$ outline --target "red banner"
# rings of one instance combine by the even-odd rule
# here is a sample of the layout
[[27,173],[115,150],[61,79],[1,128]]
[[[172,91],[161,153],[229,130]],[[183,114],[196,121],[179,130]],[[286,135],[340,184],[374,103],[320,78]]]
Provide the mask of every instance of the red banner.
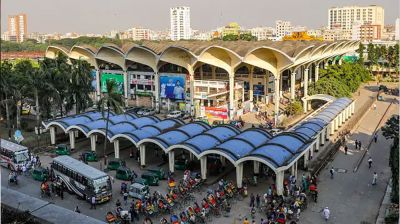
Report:
[[228,109],[226,108],[209,107],[205,107],[205,113],[208,118],[216,119],[220,119],[224,120],[228,119]]

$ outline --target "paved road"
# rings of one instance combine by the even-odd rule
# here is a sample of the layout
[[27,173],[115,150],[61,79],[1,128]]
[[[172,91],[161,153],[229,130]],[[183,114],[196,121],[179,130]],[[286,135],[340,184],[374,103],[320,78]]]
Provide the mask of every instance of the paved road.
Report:
[[[318,187],[320,192],[319,196],[318,203],[311,202],[307,209],[301,216],[301,223],[323,223],[321,211],[324,207],[328,206],[331,211],[331,218],[328,223],[338,223],[342,224],[351,223],[355,224],[363,222],[368,223],[374,223],[377,215],[379,211],[379,207],[385,191],[387,183],[390,177],[390,169],[388,165],[390,146],[391,142],[382,136],[380,130],[378,133],[378,143],[372,143],[369,151],[360,166],[357,172],[353,174],[353,169],[362,152],[354,149],[354,140],[361,140],[364,150],[373,135],[372,134],[378,125],[380,119],[390,104],[388,101],[378,101],[376,111],[372,109],[369,110],[354,133],[348,139],[349,152],[347,156],[342,152],[337,153],[334,159],[321,173],[319,177],[320,182]],[[390,115],[398,113],[399,108],[399,104],[393,104],[390,108],[381,125]],[[332,166],[339,171],[348,171],[345,173],[336,173],[334,179],[330,179],[329,170]],[[378,184],[375,186],[371,185],[373,172],[378,172]],[[366,161],[370,155],[373,160],[373,166],[370,170]]]

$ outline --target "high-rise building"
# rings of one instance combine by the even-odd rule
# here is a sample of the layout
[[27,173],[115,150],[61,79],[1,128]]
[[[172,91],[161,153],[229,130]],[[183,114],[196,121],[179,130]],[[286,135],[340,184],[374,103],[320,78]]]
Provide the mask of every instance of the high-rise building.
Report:
[[274,29],[275,28],[269,27],[254,27],[256,28],[252,28],[249,30],[251,33],[251,35],[257,37],[257,40],[266,40],[270,39],[271,40],[273,39]]
[[276,29],[275,27],[276,36],[278,40],[283,38],[284,36],[292,34],[291,33],[293,28],[290,21],[286,21],[278,20],[274,23],[276,23]]
[[328,29],[353,30],[353,24],[358,24],[354,22],[357,22],[361,25],[380,25],[382,29],[384,25],[384,11],[383,7],[375,5],[371,5],[364,7],[356,6],[334,7],[329,9],[328,14]]
[[380,40],[381,38],[381,32],[382,34],[381,26],[379,25],[372,25],[366,24],[360,26],[360,38],[362,41],[366,41],[370,42],[374,40]]
[[7,38],[11,41],[19,42],[23,42],[27,37],[27,19],[26,14],[20,13],[22,14],[8,16],[8,32],[9,38]]
[[173,40],[190,39],[191,37],[190,15],[190,8],[181,6],[182,7],[178,7],[170,8],[170,29],[171,39]]
[[398,40],[399,42],[400,38],[400,18],[397,18],[395,24],[395,40]]

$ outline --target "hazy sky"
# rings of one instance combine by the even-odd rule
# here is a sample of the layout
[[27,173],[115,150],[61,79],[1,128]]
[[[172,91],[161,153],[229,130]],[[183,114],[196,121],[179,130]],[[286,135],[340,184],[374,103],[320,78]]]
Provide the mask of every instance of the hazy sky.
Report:
[[28,20],[28,32],[52,33],[53,32],[104,33],[114,29],[121,30],[136,26],[140,26],[156,30],[163,30],[169,28],[169,8],[176,6],[191,6],[191,25],[193,29],[208,30],[225,25],[229,22],[237,22],[242,26],[248,28],[258,26],[273,26],[276,19],[290,20],[295,25],[302,25],[312,28],[316,28],[327,25],[327,16],[328,8],[332,6],[363,5],[377,4],[383,6],[385,10],[385,24],[394,24],[395,18],[399,16],[399,0],[145,0],[141,1],[133,0],[1,0],[1,32],[7,31],[7,15],[23,12],[27,14]]

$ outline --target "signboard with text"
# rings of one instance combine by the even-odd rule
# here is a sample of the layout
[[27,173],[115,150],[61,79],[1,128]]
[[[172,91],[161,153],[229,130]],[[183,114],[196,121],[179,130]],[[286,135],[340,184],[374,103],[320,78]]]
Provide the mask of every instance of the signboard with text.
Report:
[[228,109],[226,108],[209,107],[205,107],[205,115],[209,118],[216,119],[220,119],[224,120],[228,119]]
[[120,94],[123,94],[124,92],[124,78],[122,74],[114,73],[102,73],[101,76],[101,92],[105,93],[106,92],[107,92],[106,84],[107,80],[112,80],[115,82],[116,86],[116,92]]

